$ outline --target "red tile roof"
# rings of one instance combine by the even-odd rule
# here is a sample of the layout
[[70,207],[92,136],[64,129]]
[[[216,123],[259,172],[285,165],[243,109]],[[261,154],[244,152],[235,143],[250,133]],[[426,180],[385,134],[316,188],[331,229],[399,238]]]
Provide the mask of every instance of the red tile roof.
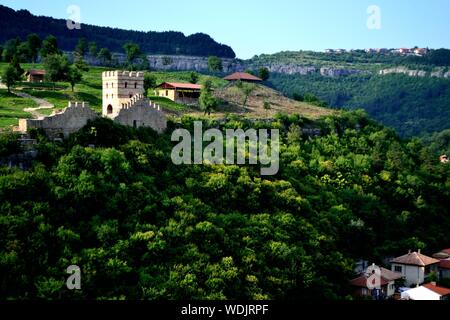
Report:
[[445,269],[450,269],[450,260],[441,260],[439,264],[439,267]]
[[449,249],[445,249],[440,252],[442,252],[450,255],[450,247]]
[[427,283],[429,284],[422,285],[426,288],[442,296],[450,295],[450,289],[443,287],[438,286],[432,283]]
[[164,82],[158,86],[158,88],[173,89],[185,89],[196,90],[200,90],[202,89],[202,85],[188,83],[168,82]]
[[36,70],[30,69],[32,70],[28,70],[26,74],[35,75],[45,75],[46,73],[46,71],[44,70]]
[[259,82],[263,81],[263,80],[255,76],[248,73],[240,72],[236,72],[224,78],[224,80],[233,81],[241,80],[246,81],[259,81]]
[[[353,286],[357,287],[368,288],[368,277],[365,275],[363,275],[350,281],[350,284]],[[388,281],[382,277],[381,280],[381,286],[385,286],[385,285],[389,284],[390,281]]]
[[392,263],[403,264],[403,265],[426,266],[439,263],[439,260],[429,257],[417,252],[413,252],[397,258],[396,258],[390,262]]

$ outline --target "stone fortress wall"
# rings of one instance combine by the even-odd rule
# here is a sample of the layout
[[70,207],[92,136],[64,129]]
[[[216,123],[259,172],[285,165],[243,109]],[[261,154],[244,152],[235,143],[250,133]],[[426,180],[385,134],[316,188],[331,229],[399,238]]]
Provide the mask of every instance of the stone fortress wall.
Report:
[[[107,71],[102,73],[103,90],[102,116],[112,119],[115,122],[126,126],[139,127],[149,127],[162,134],[167,128],[167,118],[162,108],[143,96],[144,90],[144,72],[114,71]],[[20,119],[17,131],[25,133],[32,129],[43,129],[49,137],[56,138],[67,137],[71,134],[77,132],[87,124],[89,120],[95,120],[101,116],[94,112],[86,102],[69,102],[68,107],[61,112],[50,116],[37,119]]]
[[43,129],[49,137],[58,138],[62,137],[67,137],[71,134],[76,132],[86,125],[88,121],[98,118],[98,115],[90,108],[88,103],[84,102],[69,102],[68,107],[61,112],[54,114],[50,116],[37,119],[19,119],[19,132],[27,132],[31,129]]

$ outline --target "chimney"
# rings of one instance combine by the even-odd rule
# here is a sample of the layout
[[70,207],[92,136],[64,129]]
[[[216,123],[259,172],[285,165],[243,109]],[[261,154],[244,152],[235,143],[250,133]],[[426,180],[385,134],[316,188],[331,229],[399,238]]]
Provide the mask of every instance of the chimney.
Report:
[[418,249],[418,254],[421,254],[421,249]]
[[437,283],[433,281],[434,282],[430,282],[431,285],[433,286],[437,286]]
[[409,256],[411,254],[411,250],[409,250],[408,253]]

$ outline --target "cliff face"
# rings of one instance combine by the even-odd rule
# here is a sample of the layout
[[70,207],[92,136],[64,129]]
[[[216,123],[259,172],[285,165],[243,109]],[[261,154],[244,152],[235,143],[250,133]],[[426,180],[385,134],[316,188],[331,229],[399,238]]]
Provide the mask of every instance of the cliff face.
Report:
[[[204,57],[182,56],[174,56],[152,55],[147,56],[149,61],[151,69],[155,70],[188,71],[194,70],[199,72],[208,70],[208,58]],[[244,66],[239,60],[223,58],[222,60],[223,66],[223,71],[229,73],[233,72],[242,71],[246,68]]]
[[380,71],[379,73],[380,75],[397,74],[404,74],[413,77],[429,77],[446,78],[450,78],[450,71],[445,72],[445,69],[439,68],[441,69],[434,70],[430,72],[422,70],[417,70],[409,69],[405,67],[398,67],[394,68],[386,69]]

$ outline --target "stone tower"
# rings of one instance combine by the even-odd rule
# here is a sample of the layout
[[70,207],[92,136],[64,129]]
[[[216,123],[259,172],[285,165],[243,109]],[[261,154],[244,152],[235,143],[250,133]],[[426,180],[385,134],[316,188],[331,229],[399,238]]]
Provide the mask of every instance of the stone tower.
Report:
[[144,93],[144,72],[116,71],[107,71],[102,73],[103,91],[103,107],[102,112],[104,116],[113,119],[117,117],[121,109],[135,96],[142,96]]

